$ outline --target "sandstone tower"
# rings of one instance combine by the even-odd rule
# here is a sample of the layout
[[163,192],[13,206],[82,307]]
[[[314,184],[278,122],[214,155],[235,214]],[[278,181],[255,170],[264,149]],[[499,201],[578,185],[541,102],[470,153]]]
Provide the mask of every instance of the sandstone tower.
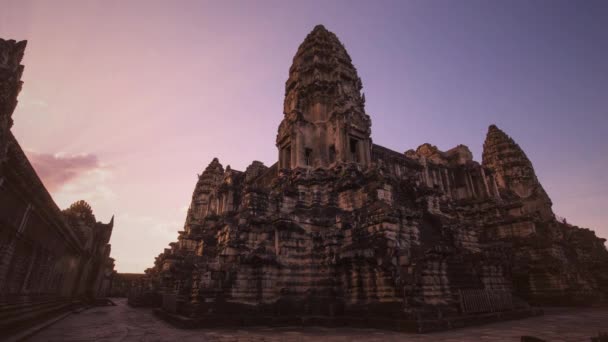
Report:
[[488,130],[487,136],[483,146],[483,166],[495,170],[497,184],[500,189],[508,190],[523,200],[524,204],[523,210],[527,213],[536,213],[546,219],[550,219],[554,217],[551,207],[552,203],[544,189],[538,180],[531,162],[518,144],[495,125],[491,125]]
[[342,44],[334,34],[326,30],[322,25],[317,25],[300,46],[294,58],[285,87],[284,118],[279,127],[276,144],[279,150],[279,169],[328,167],[336,163],[355,162],[366,168],[371,163],[371,121],[364,108],[364,97],[361,93],[362,84],[347,52]]

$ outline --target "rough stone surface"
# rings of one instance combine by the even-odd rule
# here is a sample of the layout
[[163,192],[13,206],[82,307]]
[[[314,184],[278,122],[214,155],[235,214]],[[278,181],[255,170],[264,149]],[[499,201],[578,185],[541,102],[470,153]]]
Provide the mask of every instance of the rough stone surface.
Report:
[[372,329],[309,327],[304,329],[299,327],[269,328],[260,327],[244,329],[235,328],[186,330],[178,329],[156,318],[149,309],[135,309],[127,306],[124,299],[113,299],[119,306],[94,308],[78,314],[74,314],[28,339],[33,341],[171,341],[246,342],[250,341],[261,342],[286,342],[325,341],[336,342],[359,341],[416,341],[451,342],[474,341],[497,342],[520,341],[520,336],[534,336],[551,342],[574,341],[590,341],[591,336],[597,336],[599,331],[605,331],[608,318],[608,309],[558,309],[549,311],[545,316],[460,329],[451,331],[428,334],[414,334]]
[[20,80],[23,73],[24,66],[20,64],[23,57],[27,42],[23,41],[17,42],[13,40],[5,40],[0,38],[0,168],[7,157],[7,152],[10,134],[9,133],[13,123],[12,115],[17,103],[17,97],[21,90],[23,82]]
[[353,318],[352,323],[367,317],[392,319],[419,331],[451,327],[456,318],[528,309],[527,302],[576,304],[606,300],[608,254],[601,240],[593,232],[557,220],[551,209],[551,201],[538,180],[531,163],[521,148],[495,125],[490,126],[484,148],[482,165],[474,161],[468,147],[461,145],[444,152],[427,143],[401,154],[371,142],[371,119],[365,112],[360,79],[345,49],[334,34],[317,25],[296,52],[286,85],[285,108],[277,137],[278,162],[268,168],[256,160],[244,172],[225,167],[215,157],[197,180],[183,231],[156,260],[132,295],[134,302],[145,293],[161,297],[164,311],[185,317],[216,319],[222,315],[293,317],[313,316]]

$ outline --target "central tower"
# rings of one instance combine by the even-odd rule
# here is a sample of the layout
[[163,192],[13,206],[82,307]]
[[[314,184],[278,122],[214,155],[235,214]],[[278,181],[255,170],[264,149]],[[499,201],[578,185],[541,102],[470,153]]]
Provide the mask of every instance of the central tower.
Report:
[[342,163],[356,163],[366,168],[370,163],[371,155],[371,121],[364,109],[365,98],[361,93],[362,83],[348,53],[335,34],[318,25],[307,36],[294,57],[285,88],[284,117],[279,127],[276,142],[279,152],[279,169],[310,168],[325,168]]

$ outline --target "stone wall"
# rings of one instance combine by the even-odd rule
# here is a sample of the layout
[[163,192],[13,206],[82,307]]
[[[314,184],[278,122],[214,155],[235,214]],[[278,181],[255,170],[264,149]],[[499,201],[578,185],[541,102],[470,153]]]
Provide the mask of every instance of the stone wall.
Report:
[[111,288],[108,295],[111,297],[128,297],[131,292],[131,289],[137,286],[137,283],[141,281],[145,277],[145,273],[117,273],[112,277]]
[[113,271],[114,263],[110,256],[109,241],[113,226],[113,218],[107,225],[96,221],[88,204],[81,201],[62,212],[57,206],[39,178],[11,131],[12,117],[22,83],[20,79],[24,67],[20,64],[26,43],[0,39],[0,309],[4,308],[3,304],[12,303],[11,308],[37,308],[37,301],[48,303],[49,298],[61,298],[68,302],[76,298],[89,299],[106,296]]

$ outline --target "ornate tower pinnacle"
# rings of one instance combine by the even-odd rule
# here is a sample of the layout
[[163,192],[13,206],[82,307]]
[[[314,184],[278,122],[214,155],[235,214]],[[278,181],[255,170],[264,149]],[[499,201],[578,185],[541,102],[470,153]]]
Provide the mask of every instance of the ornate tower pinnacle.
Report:
[[211,211],[215,211],[218,205],[216,195],[213,190],[221,181],[225,171],[218,158],[214,158],[201,174],[199,175],[198,180],[193,193],[191,202],[186,220],[185,227],[186,231],[190,231],[193,226],[201,223],[203,218]]
[[17,42],[13,40],[5,40],[0,38],[0,173],[2,164],[6,158],[6,153],[9,134],[11,128],[13,124],[12,115],[17,105],[17,97],[21,90],[22,84],[21,77],[25,66],[20,64],[23,57],[27,41],[23,41]]
[[500,189],[510,191],[524,200],[526,212],[538,212],[544,217],[554,217],[551,209],[552,203],[544,189],[538,180],[531,162],[518,144],[495,125],[490,125],[488,131],[483,147],[482,162],[483,166],[495,170],[497,184]]
[[279,127],[276,144],[279,149],[279,165],[281,169],[303,167],[328,167],[335,163],[353,162],[366,166],[370,163],[371,135],[371,121],[364,109],[364,97],[361,92],[362,84],[346,50],[335,34],[331,33],[321,25],[317,25],[307,36],[294,57],[285,89],[284,118]]

